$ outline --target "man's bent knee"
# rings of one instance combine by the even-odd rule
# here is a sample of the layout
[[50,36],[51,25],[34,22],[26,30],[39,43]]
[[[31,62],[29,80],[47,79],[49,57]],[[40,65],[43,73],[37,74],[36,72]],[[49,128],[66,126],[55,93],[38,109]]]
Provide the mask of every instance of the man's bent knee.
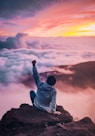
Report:
[[32,89],[30,92],[30,97],[33,104],[34,102],[34,100],[36,96],[36,94]]
[[36,95],[36,94],[32,89],[30,92],[30,96],[35,97]]

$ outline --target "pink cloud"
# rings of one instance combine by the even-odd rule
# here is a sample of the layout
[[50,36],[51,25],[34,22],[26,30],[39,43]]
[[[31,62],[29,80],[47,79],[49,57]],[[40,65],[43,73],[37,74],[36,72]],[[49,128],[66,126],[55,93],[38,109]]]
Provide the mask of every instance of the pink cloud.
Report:
[[58,68],[54,68],[54,70],[64,74],[72,74],[70,75],[74,74],[74,71],[72,71],[68,69]]

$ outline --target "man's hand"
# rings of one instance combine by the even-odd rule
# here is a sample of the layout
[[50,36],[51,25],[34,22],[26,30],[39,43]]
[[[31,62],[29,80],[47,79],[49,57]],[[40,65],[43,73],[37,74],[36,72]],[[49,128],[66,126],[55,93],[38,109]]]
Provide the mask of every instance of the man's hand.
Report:
[[59,111],[55,111],[54,114],[61,115],[59,114],[63,114]]
[[35,66],[36,62],[36,60],[33,60],[32,63],[33,66]]

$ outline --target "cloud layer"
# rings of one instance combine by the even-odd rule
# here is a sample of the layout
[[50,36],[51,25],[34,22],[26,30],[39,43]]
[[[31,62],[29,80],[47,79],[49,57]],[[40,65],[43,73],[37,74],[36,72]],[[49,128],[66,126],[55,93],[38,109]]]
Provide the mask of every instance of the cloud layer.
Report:
[[[19,34],[15,34],[17,35],[13,37],[9,37],[3,40],[1,39],[3,39],[1,36],[0,45],[0,49],[6,48],[9,49],[27,48],[30,49],[57,49],[65,51],[65,50],[68,51],[66,50],[75,51],[85,51],[83,52],[87,51],[89,52],[94,50],[95,48],[95,38],[93,37],[34,37],[27,35],[29,34],[21,33],[17,33]],[[89,55],[88,56],[89,58]]]
[[[95,60],[95,53],[94,48],[95,50],[94,43],[94,38],[36,38],[30,37],[26,34],[18,34],[14,37],[10,37],[8,38],[4,41],[0,41],[0,82],[3,83],[8,83],[21,82],[18,80],[21,80],[23,76],[23,74],[25,79],[25,74],[29,76],[28,78],[30,77],[31,73],[31,61],[34,59],[36,59],[38,63],[39,72],[42,72],[52,70],[51,66],[52,67],[60,65],[66,65],[75,64],[80,62],[93,61]],[[72,74],[72,72],[68,70],[63,69],[63,73]],[[60,69],[58,69],[56,70],[60,72]],[[76,45],[77,43],[77,47]]]

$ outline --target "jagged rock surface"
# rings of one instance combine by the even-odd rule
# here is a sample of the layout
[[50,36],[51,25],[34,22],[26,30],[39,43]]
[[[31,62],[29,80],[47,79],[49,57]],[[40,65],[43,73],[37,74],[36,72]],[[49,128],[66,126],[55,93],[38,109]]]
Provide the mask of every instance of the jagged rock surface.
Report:
[[61,115],[56,115],[41,111],[36,108],[31,106],[27,104],[23,104],[17,109],[12,109],[5,114],[2,118],[0,122],[0,136],[37,136],[74,136],[95,136],[95,125],[91,120],[91,119],[87,117],[77,122],[75,122],[73,121],[73,117],[65,110],[64,110],[62,106],[57,106],[57,110],[61,112]]

